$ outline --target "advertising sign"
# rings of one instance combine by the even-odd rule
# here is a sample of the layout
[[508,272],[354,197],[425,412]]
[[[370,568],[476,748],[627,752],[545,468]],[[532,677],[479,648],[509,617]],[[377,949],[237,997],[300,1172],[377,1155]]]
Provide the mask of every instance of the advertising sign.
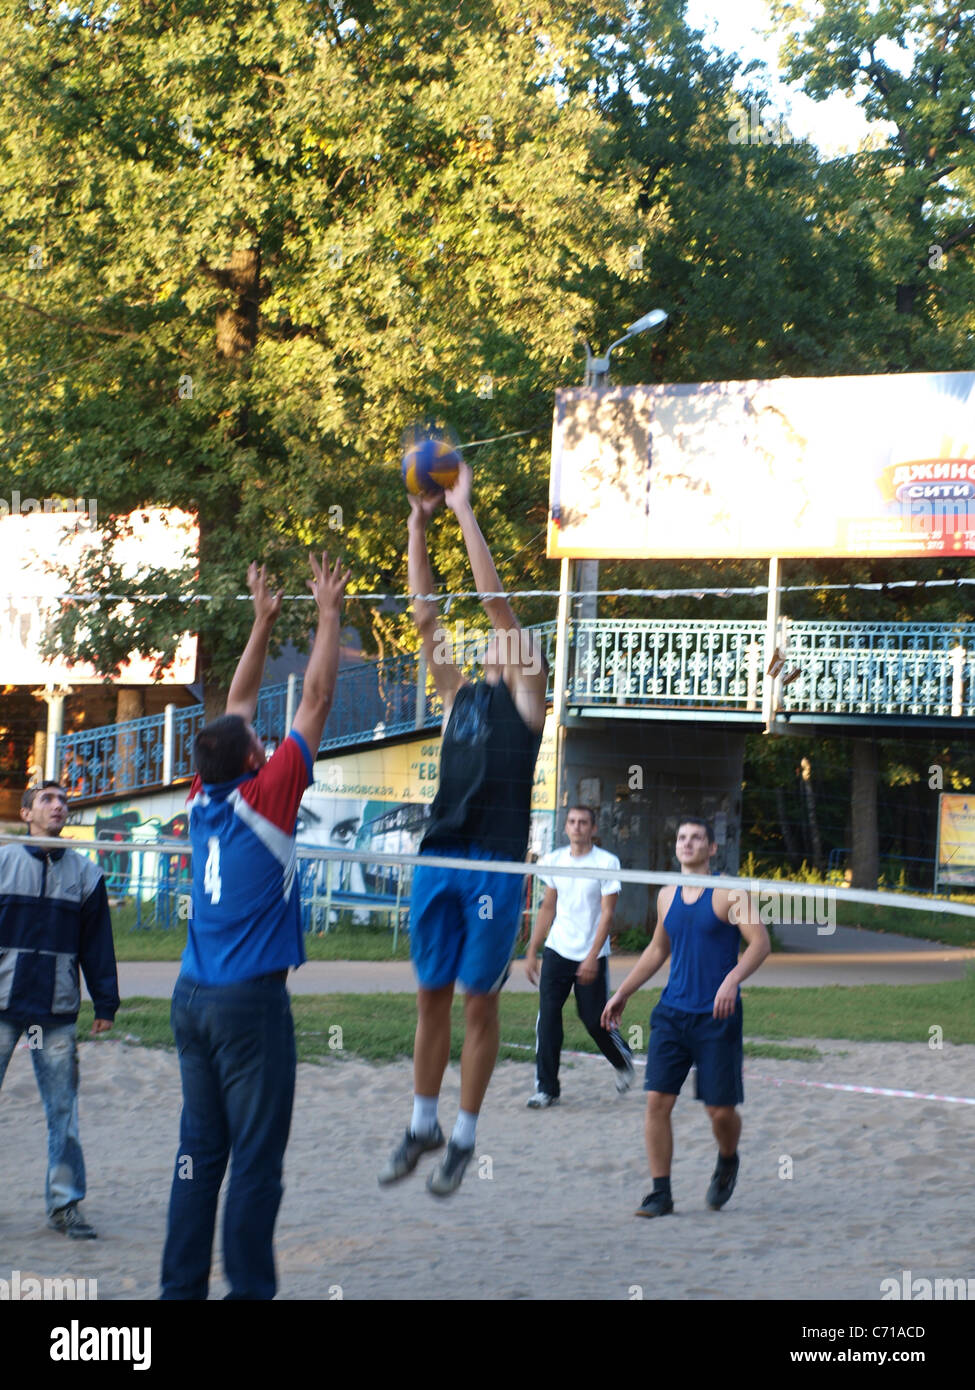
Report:
[[975,555],[975,373],[957,372],[645,386],[605,390],[582,389],[557,391],[553,437],[548,554],[551,558],[907,557]]

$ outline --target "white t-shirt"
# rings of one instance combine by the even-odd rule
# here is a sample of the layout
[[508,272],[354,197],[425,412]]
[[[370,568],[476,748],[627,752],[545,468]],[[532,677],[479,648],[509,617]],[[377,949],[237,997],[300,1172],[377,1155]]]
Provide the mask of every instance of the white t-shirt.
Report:
[[[621,884],[616,880],[567,876],[549,875],[542,873],[540,877],[545,886],[557,890],[556,915],[545,945],[568,960],[581,961],[588,955],[595,937],[601,913],[601,897],[620,892]],[[574,868],[620,869],[620,863],[617,857],[595,846],[587,854],[573,857],[569,846],[564,846],[539,860],[540,867],[556,869],[561,865],[570,865]],[[610,954],[610,942],[608,936],[600,952],[600,957]]]

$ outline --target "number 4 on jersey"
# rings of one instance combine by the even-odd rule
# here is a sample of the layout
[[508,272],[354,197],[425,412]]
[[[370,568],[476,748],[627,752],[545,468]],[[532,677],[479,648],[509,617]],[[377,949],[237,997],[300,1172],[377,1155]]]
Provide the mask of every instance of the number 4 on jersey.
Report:
[[220,843],[218,837],[212,835],[208,840],[208,854],[204,871],[204,892],[211,898],[211,903],[215,904],[219,902],[221,893],[220,862]]

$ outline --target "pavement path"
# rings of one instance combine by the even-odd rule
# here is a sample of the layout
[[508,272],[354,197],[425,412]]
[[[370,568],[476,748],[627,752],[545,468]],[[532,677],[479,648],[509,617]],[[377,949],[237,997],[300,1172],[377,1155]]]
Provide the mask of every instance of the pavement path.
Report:
[[[962,978],[975,962],[975,950],[941,946],[911,938],[838,926],[832,934],[819,936],[812,926],[776,927],[776,933],[785,948],[769,957],[747,986],[815,987],[833,985],[934,983]],[[416,978],[408,961],[308,961],[288,978],[292,994],[361,993],[413,993]],[[179,970],[178,962],[120,962],[119,975],[121,996],[169,997]],[[611,959],[611,980],[618,985],[638,957],[618,954]],[[521,992],[532,991],[521,962],[515,960],[507,989]],[[652,981],[663,986],[667,978],[666,966]]]

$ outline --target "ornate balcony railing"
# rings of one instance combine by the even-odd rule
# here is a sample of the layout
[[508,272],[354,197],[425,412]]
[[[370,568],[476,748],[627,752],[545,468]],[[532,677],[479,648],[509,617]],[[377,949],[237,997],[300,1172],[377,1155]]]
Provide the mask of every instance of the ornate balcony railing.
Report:
[[[141,790],[191,776],[193,739],[204,721],[202,705],[197,704],[141,719],[58,737],[55,764],[72,797],[95,797]],[[441,708],[430,672],[418,697],[419,657],[412,654],[365,662],[339,670],[334,699],[319,749],[333,749],[434,727],[440,722]],[[301,697],[302,681],[299,676],[291,684],[289,712],[289,681],[264,686],[260,691],[254,721],[255,729],[266,744],[278,744],[284,737]],[[541,637],[549,666],[550,693],[554,661],[555,623],[548,623],[532,629]],[[465,669],[475,669],[479,661],[475,655],[465,662]]]
[[761,620],[627,620],[577,619],[571,625],[572,654],[566,700],[569,705],[603,705],[757,709],[760,703],[760,673],[765,625]]
[[[776,685],[774,707],[784,713],[835,716],[969,718],[975,715],[975,624],[803,622],[784,620],[779,640],[786,657],[780,676],[795,678]],[[740,621],[575,619],[571,628],[571,657],[566,699],[569,706],[721,710],[759,713],[766,681],[765,624],[762,620]]]
[[161,781],[163,776],[164,740],[164,715],[160,714],[79,732],[59,738],[57,752],[58,779],[72,797],[93,797],[135,790]]
[[832,714],[971,717],[975,712],[975,624],[790,622],[787,628],[788,663],[801,674],[783,691],[781,704],[785,711]]

